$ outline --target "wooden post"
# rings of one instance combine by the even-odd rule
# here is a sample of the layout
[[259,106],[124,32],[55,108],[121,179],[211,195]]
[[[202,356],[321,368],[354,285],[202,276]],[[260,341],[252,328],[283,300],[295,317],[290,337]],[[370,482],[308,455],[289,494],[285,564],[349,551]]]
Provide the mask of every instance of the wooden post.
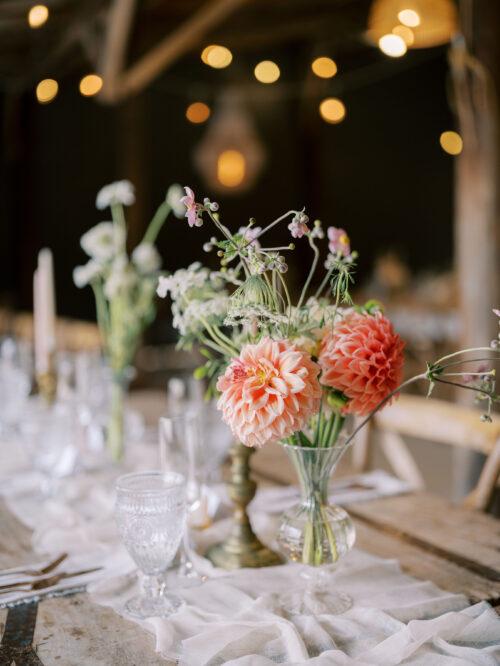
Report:
[[499,244],[500,240],[500,160],[498,91],[500,87],[500,46],[496,26],[500,25],[500,3],[483,0],[463,0],[460,5],[460,16],[463,38],[458,38],[451,48],[450,59],[460,131],[463,138],[463,151],[456,163],[455,214],[456,266],[458,278],[462,332],[462,344],[467,347],[487,345],[497,333],[498,324],[491,310],[500,304]]
[[[461,0],[460,5],[461,36],[455,39],[450,51],[450,62],[459,126],[463,141],[463,150],[456,163],[455,208],[455,259],[458,282],[462,343],[465,348],[487,345],[497,334],[497,322],[491,310],[500,304],[499,246],[500,240],[500,153],[498,91],[500,87],[500,45],[496,28],[500,23],[500,3],[487,0]],[[460,496],[471,488],[483,463],[481,456],[465,452],[456,452],[454,461],[455,493]],[[457,398],[462,401],[470,400],[463,393]]]

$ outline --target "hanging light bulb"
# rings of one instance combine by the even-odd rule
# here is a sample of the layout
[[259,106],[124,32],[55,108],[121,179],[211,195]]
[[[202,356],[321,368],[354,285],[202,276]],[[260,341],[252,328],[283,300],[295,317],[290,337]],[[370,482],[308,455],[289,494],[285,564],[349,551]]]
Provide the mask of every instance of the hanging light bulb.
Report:
[[312,62],[311,67],[314,74],[320,78],[331,78],[336,75],[337,71],[337,66],[335,62],[331,58],[327,57],[318,57]]
[[261,170],[265,159],[263,147],[257,135],[252,121],[237,91],[228,90],[218,101],[213,117],[208,125],[206,132],[194,155],[195,163],[205,180],[209,191],[228,193],[247,190],[253,185]]
[[280,70],[277,64],[272,61],[266,60],[261,62],[256,66],[254,70],[254,74],[257,80],[262,83],[269,84],[273,83],[279,79],[280,75]]
[[[426,48],[446,44],[458,30],[457,8],[454,0],[373,0],[369,13],[368,22],[368,37],[375,44],[379,44],[382,37],[392,33],[402,37],[408,47],[413,48]],[[398,25],[412,30],[413,36],[413,43],[409,41],[402,32],[393,32]]]

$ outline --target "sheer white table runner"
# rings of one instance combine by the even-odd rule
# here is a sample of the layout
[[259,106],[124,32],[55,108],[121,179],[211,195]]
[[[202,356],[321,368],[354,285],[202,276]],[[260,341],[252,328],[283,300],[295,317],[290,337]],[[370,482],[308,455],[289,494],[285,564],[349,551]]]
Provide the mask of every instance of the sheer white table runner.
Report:
[[[186,605],[170,620],[152,619],[140,624],[156,636],[156,650],[183,666],[267,666],[274,664],[325,666],[333,665],[348,666],[407,664],[434,666],[497,665],[500,661],[500,619],[486,602],[470,607],[463,596],[444,592],[431,583],[417,580],[402,573],[396,561],[379,559],[355,549],[339,567],[332,579],[332,585],[349,593],[354,601],[353,607],[341,616],[288,616],[280,605],[280,592],[302,585],[297,566],[288,565],[258,570],[242,570],[230,574],[216,569],[204,558],[197,558],[197,564],[212,578],[200,586],[175,592],[185,597]],[[34,502],[26,492],[30,484],[29,473],[10,475],[11,482],[1,489],[9,507],[19,519],[33,529],[33,546],[37,552],[50,554],[69,552],[71,566],[86,562],[103,566],[104,570],[89,589],[94,602],[115,608],[120,613],[125,601],[138,590],[133,563],[118,541],[113,518],[113,490],[115,471],[109,470],[99,475],[73,477],[63,483],[64,499],[56,498],[44,504]],[[255,528],[266,541],[272,542],[279,515],[263,511],[270,504],[286,506],[292,494],[289,488],[262,490],[251,512]],[[229,527],[229,520],[221,520],[197,535],[200,549],[222,538]],[[151,448],[149,456],[140,455],[140,467],[155,466],[155,452]],[[176,577],[170,576],[168,584],[177,585]]]

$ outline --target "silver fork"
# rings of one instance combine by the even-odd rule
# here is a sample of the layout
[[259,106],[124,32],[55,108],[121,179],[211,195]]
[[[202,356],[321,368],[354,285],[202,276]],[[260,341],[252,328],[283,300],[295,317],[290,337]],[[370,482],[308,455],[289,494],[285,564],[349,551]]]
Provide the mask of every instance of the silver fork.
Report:
[[39,569],[32,569],[14,568],[2,571],[0,571],[0,576],[24,575],[35,576],[42,576],[47,574],[51,572],[69,556],[65,553],[63,553],[44,567]]
[[55,585],[62,580],[73,578],[101,570],[104,567],[96,567],[94,568],[88,569],[76,572],[65,572],[48,577],[35,580],[36,581],[22,581],[8,585],[0,586],[0,595],[18,591],[20,592],[40,590]]

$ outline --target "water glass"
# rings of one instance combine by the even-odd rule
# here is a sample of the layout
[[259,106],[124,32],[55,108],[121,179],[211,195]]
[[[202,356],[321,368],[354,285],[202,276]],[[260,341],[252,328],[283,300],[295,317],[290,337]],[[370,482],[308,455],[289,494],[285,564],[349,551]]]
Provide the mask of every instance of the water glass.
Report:
[[165,593],[163,576],[176,554],[185,528],[186,514],[186,489],[184,477],[180,474],[173,472],[151,472],[130,473],[117,479],[115,513],[117,526],[123,541],[129,553],[143,574],[143,593],[129,601],[125,608],[132,616],[143,619],[150,617],[167,617],[177,610],[182,604],[181,600],[174,595]]
[[56,493],[60,479],[73,473],[76,465],[77,449],[74,443],[74,420],[71,410],[65,405],[56,403],[53,407],[47,407],[33,405],[19,425],[24,447],[35,470],[41,473],[42,477],[41,489],[44,496],[49,497]]
[[[200,464],[201,449],[201,424],[198,412],[189,411],[173,416],[160,418],[159,429],[160,453],[160,468],[165,471],[177,471],[185,475],[187,488],[188,527],[203,510],[204,467]],[[178,573],[184,578],[183,584],[199,584],[204,579],[198,573],[189,555],[191,549],[189,541],[189,533],[187,529],[179,552],[180,565]]]

